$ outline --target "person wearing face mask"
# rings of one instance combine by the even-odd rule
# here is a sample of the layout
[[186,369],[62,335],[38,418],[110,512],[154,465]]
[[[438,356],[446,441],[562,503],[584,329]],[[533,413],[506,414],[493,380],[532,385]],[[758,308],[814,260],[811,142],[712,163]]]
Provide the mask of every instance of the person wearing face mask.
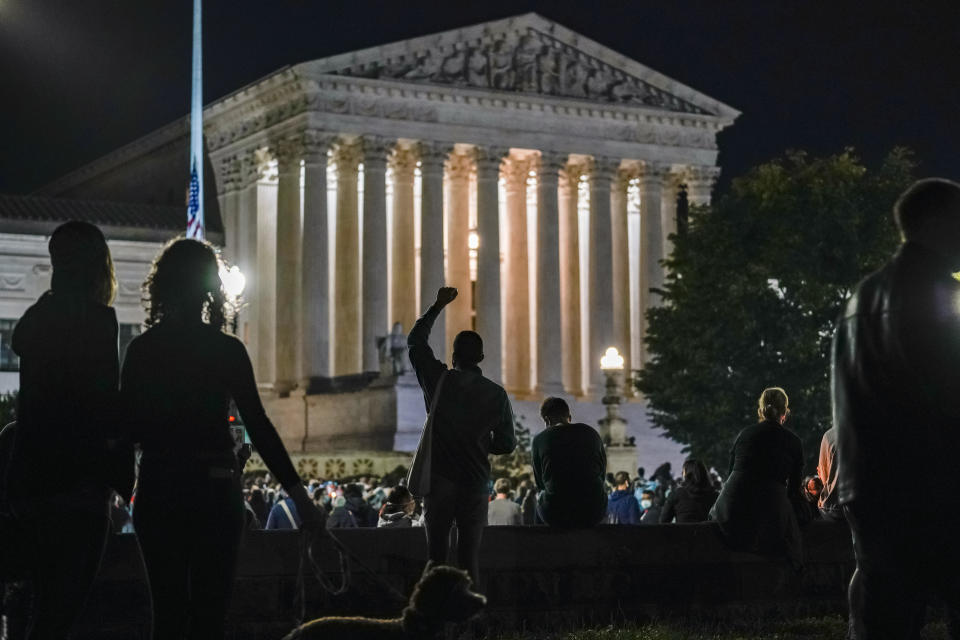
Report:
[[764,390],[758,401],[758,422],[740,432],[732,448],[729,478],[710,512],[710,517],[719,524],[725,542],[733,549],[775,556],[786,556],[796,569],[803,563],[798,523],[790,497],[800,496],[803,460],[801,440],[783,425],[790,413],[788,396],[782,388],[772,387]]
[[646,490],[641,493],[640,507],[641,511],[640,524],[659,524],[661,509],[656,500],[656,493]]

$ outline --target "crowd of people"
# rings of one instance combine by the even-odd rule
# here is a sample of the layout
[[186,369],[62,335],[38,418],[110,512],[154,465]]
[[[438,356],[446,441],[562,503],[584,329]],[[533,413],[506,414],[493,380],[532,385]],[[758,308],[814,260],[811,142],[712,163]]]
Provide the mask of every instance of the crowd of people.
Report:
[[[960,290],[960,183],[928,178],[903,193],[893,212],[904,241],[894,258],[860,284],[837,323],[832,364],[834,427],[823,435],[816,476],[804,478],[801,440],[785,426],[791,411],[785,389],[770,386],[759,397],[756,422],[744,427],[733,444],[725,482],[696,458],[685,460],[678,480],[664,464],[649,479],[620,470],[608,475],[605,448],[595,428],[575,420],[563,398],[547,397],[539,410],[545,427],[532,442],[532,478],[490,480],[489,455],[512,453],[517,444],[509,395],[482,373],[483,340],[475,331],[462,331],[453,339],[452,367],[435,357],[429,343],[431,327],[458,290],[444,286],[408,335],[408,354],[423,393],[428,419],[408,477],[303,484],[261,402],[244,343],[226,332],[229,310],[219,278],[219,259],[212,245],[194,240],[172,240],[157,257],[143,288],[147,330],[131,342],[120,370],[114,270],[107,241],[95,225],[75,221],[59,226],[50,237],[51,287],[18,321],[11,343],[21,362],[17,422],[0,432],[0,532],[23,531],[35,590],[31,640],[69,637],[96,577],[109,531],[134,530],[150,583],[155,638],[222,638],[241,537],[245,528],[322,530],[326,528],[423,526],[429,561],[448,564],[451,527],[457,528],[456,564],[479,583],[479,549],[485,525],[541,524],[558,528],[713,521],[730,548],[802,560],[799,527],[813,519],[843,520],[850,526],[858,566],[849,588],[852,625],[858,639],[916,636],[927,596],[933,591],[947,602],[953,634],[960,637],[960,589],[956,578],[958,510],[946,508],[960,491],[952,461],[958,448],[955,364],[960,353],[956,303]],[[233,401],[270,475],[245,486],[227,416]],[[902,464],[919,470],[910,487],[889,487],[889,471]],[[902,512],[890,518],[891,495]],[[134,447],[140,450],[139,472],[135,477]]]

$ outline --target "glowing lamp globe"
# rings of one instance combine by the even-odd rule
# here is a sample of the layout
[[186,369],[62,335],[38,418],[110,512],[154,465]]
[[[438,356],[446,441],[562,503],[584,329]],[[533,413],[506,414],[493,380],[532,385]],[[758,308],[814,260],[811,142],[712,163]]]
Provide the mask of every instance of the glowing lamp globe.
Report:
[[601,369],[605,371],[618,371],[623,369],[624,363],[624,359],[615,347],[609,347],[601,359]]
[[235,264],[228,269],[222,266],[219,271],[219,275],[225,292],[228,297],[232,299],[239,298],[245,287],[246,281],[245,277]]
[[473,250],[477,250],[479,247],[480,241],[478,233],[475,231],[470,231],[468,238],[468,245],[469,249]]

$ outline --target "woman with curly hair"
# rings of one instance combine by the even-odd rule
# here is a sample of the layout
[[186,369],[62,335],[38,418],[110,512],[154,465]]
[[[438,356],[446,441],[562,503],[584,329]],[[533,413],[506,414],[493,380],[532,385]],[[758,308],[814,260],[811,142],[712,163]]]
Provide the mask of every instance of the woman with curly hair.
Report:
[[53,269],[50,287],[17,323],[11,345],[20,358],[20,384],[15,441],[8,480],[10,504],[34,545],[35,596],[31,639],[67,637],[81,612],[97,572],[109,531],[109,500],[112,487],[129,498],[133,480],[132,450],[126,457],[117,455],[116,434],[119,403],[118,322],[112,304],[117,285],[108,244],[96,225],[72,220],[55,229],[48,244]]
[[155,261],[143,287],[148,329],[129,344],[121,379],[121,390],[130,411],[133,440],[141,444],[142,456],[134,523],[147,570],[152,595],[154,638],[222,638],[244,519],[240,472],[227,419],[231,397],[236,403],[256,449],[293,500],[305,528],[322,527],[323,517],[306,493],[279,436],[266,415],[257,390],[251,362],[242,342],[224,331],[229,313],[221,286],[218,257],[208,243],[180,238],[167,245]]

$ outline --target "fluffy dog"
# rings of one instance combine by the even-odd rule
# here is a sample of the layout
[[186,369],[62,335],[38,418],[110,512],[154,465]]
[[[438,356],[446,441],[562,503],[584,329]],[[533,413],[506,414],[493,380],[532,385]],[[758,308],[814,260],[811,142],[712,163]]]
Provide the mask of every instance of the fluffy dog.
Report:
[[480,612],[486,605],[486,597],[473,591],[470,576],[465,572],[449,566],[437,565],[428,565],[412,593],[408,606],[404,609],[400,618],[390,619],[372,619],[361,617],[327,617],[314,620],[304,624],[287,635],[283,640],[310,640],[315,639],[336,640],[433,639],[442,631],[445,622],[464,622]]

